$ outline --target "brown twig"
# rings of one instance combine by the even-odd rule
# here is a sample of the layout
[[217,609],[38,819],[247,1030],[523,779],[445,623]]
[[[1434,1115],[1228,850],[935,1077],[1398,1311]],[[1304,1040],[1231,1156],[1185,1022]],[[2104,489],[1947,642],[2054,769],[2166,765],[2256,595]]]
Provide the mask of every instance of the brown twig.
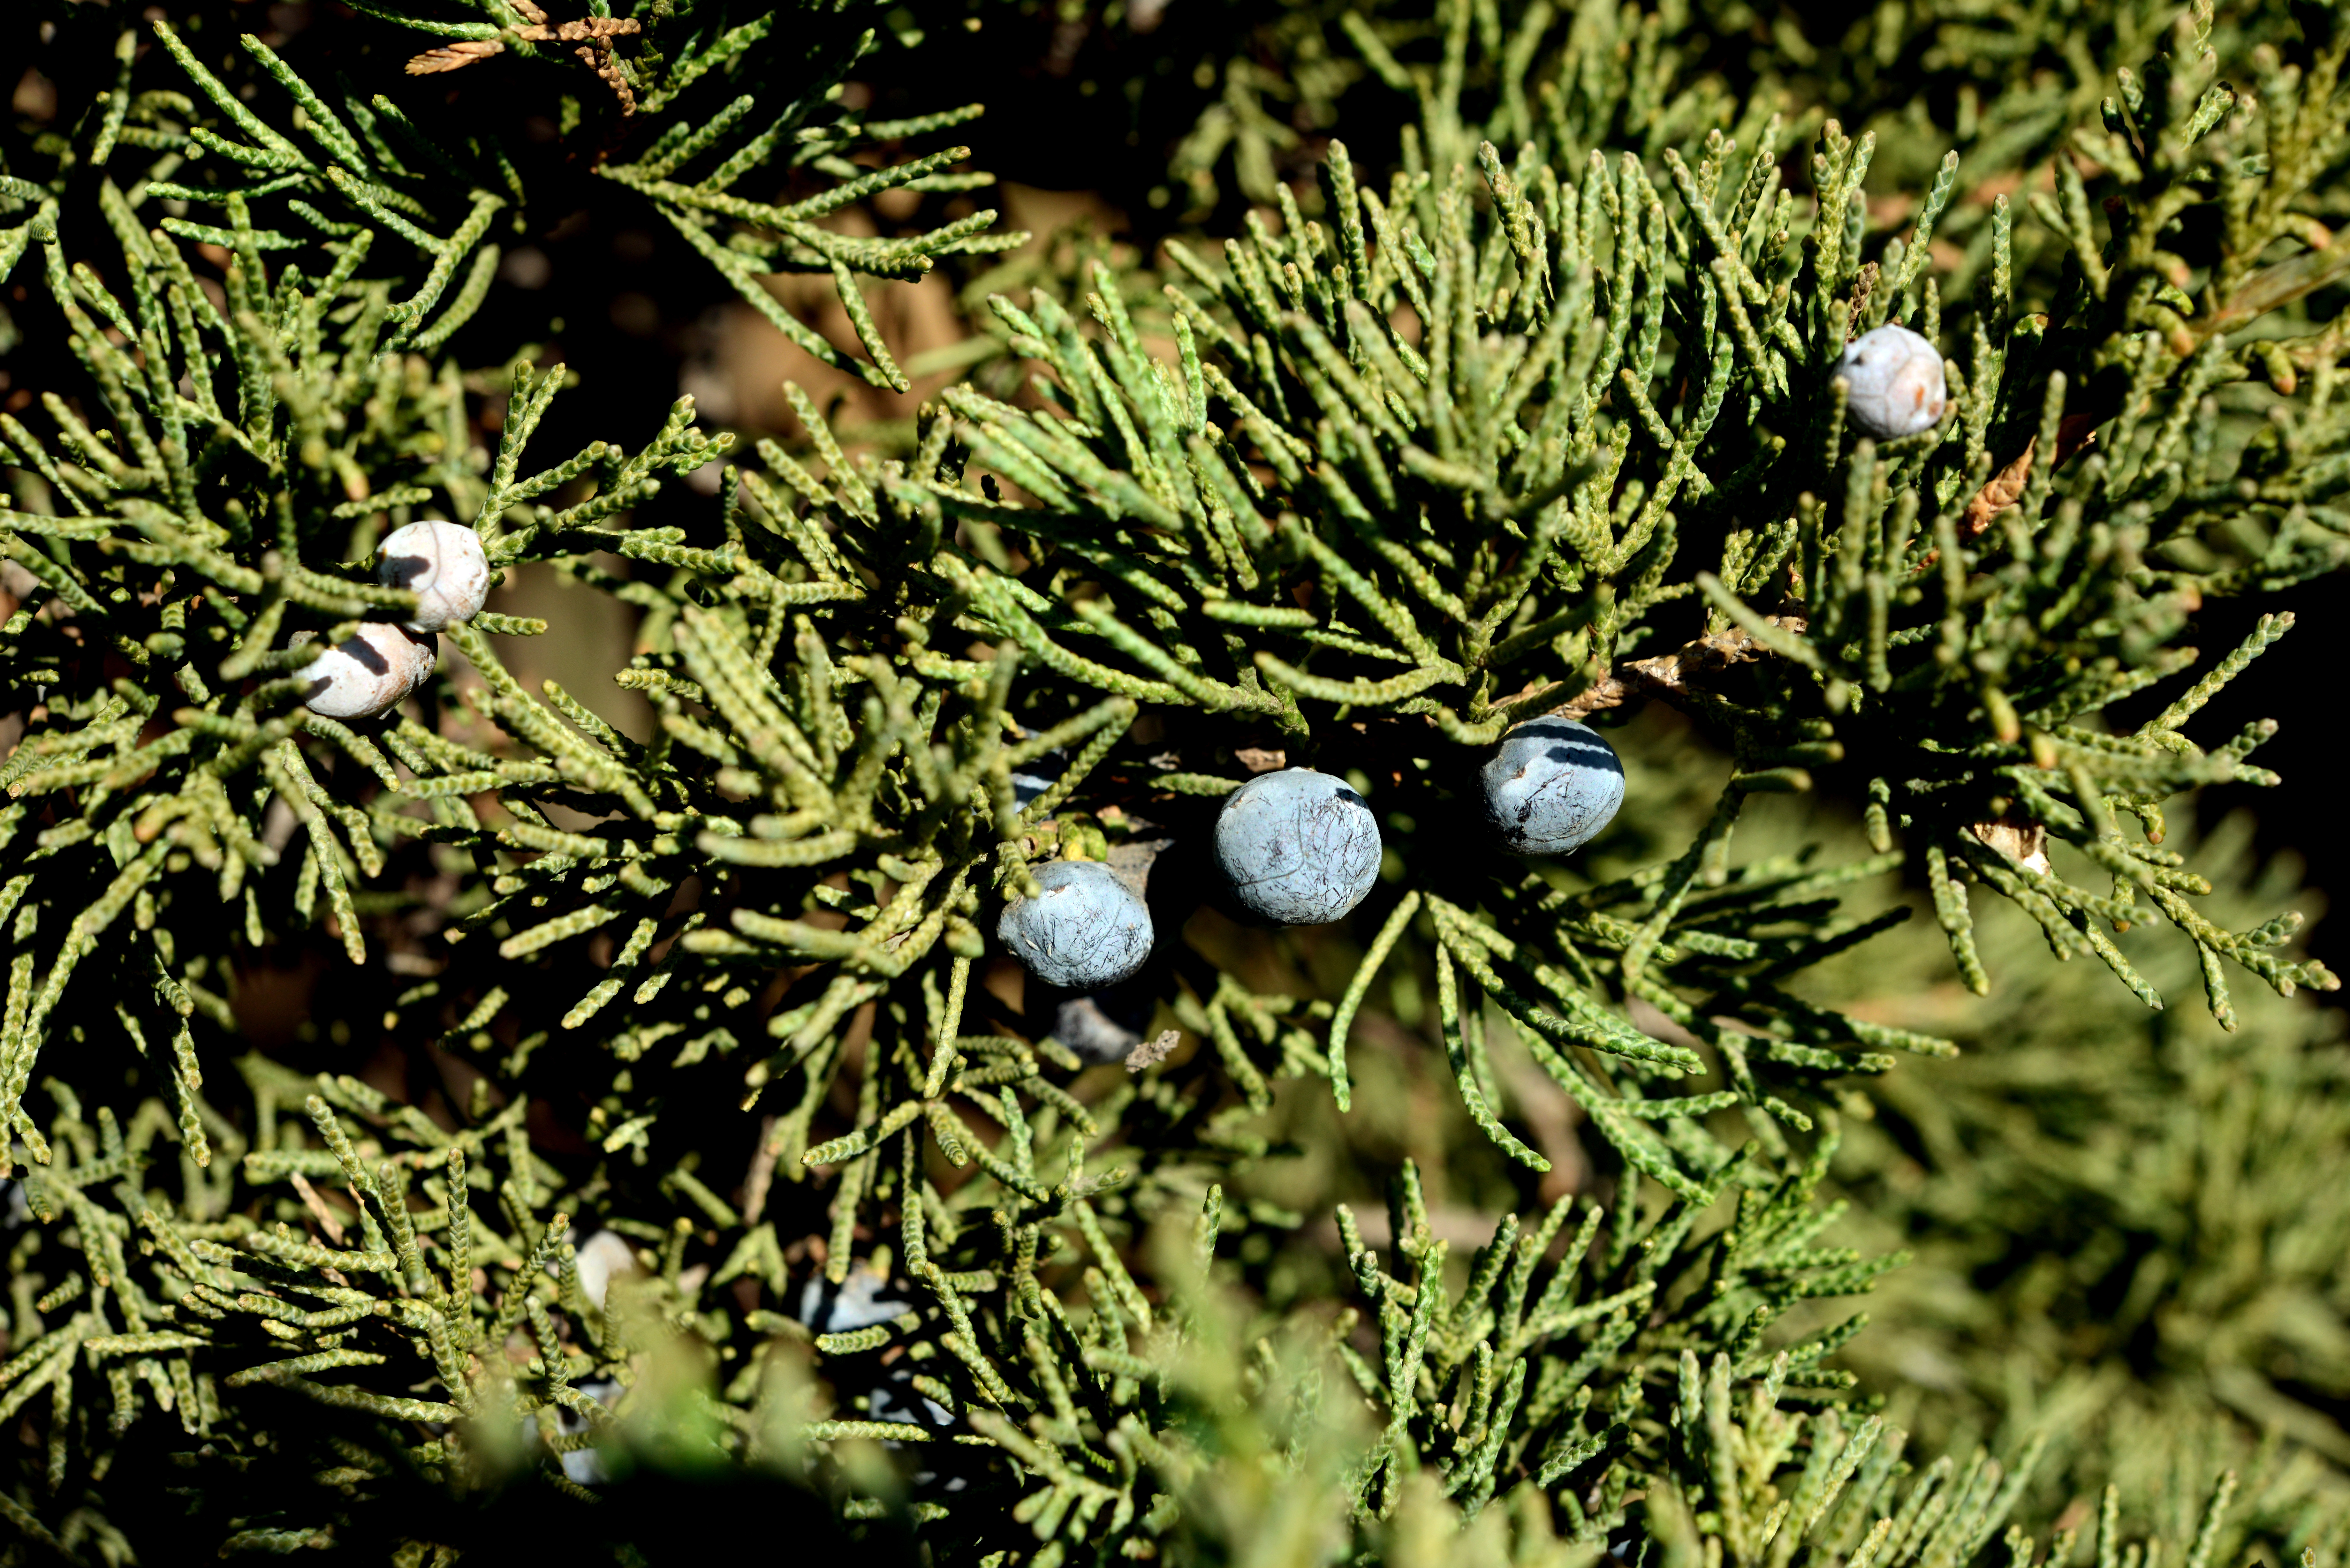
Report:
[[[1690,695],[1694,677],[1741,663],[1754,661],[1768,651],[1750,632],[1735,627],[1693,640],[1666,654],[1625,663],[1553,711],[1557,716],[1578,721],[1597,711],[1617,707],[1638,696],[1659,696],[1669,701]],[[1765,617],[1766,624],[1800,635],[1807,623],[1801,616]]]
[[772,1115],[765,1117],[762,1125],[760,1137],[749,1167],[743,1189],[743,1206],[745,1226],[755,1225],[763,1210],[780,1153],[780,1143],[774,1137],[777,1117]]
[[317,1220],[331,1245],[341,1248],[345,1242],[345,1231],[339,1218],[329,1209],[315,1188],[298,1172],[289,1173],[289,1180],[307,1209]]
[[[1552,713],[1578,722],[1592,712],[1617,707],[1639,696],[1651,696],[1671,701],[1689,697],[1705,674],[1762,658],[1770,650],[1744,628],[1735,627],[1689,642],[1667,654],[1626,663]],[[1969,825],[1968,830],[1983,844],[2028,870],[2047,876],[2053,868],[2046,854],[2046,829],[2043,825],[2012,813],[1994,819]],[[2032,455],[2031,447],[1993,483],[1996,486],[2012,476],[2013,493],[2020,495]],[[1765,618],[1767,624],[1800,635],[1807,624],[1802,616],[1786,615]],[[2012,503],[2013,494],[1990,510]]]

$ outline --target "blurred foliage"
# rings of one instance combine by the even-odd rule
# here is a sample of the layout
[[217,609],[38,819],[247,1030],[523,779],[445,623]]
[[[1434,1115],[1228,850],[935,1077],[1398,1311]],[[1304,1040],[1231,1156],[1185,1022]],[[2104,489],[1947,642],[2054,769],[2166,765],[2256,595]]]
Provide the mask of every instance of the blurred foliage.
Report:
[[[2340,1463],[2350,1463],[2350,1368],[2343,1326],[2350,1288],[2342,1207],[2325,1199],[2345,1183],[2343,1074],[2350,1069],[2339,1013],[2263,1003],[2231,1037],[2186,1012],[2126,1020],[2085,1004],[2079,971],[2040,970],[2018,990],[2017,1010],[1995,1034],[1963,1038],[1969,1050],[1928,1084],[1888,1080],[1874,1123],[1847,1142],[1854,1234],[1918,1248],[1918,1262],[1893,1288],[1908,1333],[1855,1353],[1914,1386],[1941,1436],[1959,1427],[2011,1437],[2043,1421],[2081,1425],[2109,1443],[2195,1407],[2226,1410]],[[2241,908],[2293,883],[2297,867],[2248,863],[2249,820],[2232,817],[2204,854],[2226,874],[2222,896]],[[1914,1023],[1949,1015],[1928,974],[1913,970],[1913,988],[1890,1009]],[[2002,941],[2021,962],[2028,933],[2009,929]]]

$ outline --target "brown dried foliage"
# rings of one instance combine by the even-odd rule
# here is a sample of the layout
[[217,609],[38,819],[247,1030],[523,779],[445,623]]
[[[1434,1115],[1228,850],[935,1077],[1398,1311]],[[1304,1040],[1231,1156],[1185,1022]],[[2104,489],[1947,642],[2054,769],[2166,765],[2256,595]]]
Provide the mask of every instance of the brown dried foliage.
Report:
[[[624,116],[634,114],[636,107],[633,92],[615,57],[612,39],[641,32],[640,23],[632,18],[590,17],[549,24],[545,11],[531,0],[514,0],[515,9],[526,18],[528,25],[512,30],[514,37],[532,43],[567,43],[577,46],[573,51],[619,98]],[[411,57],[404,67],[408,75],[424,75],[452,71],[504,51],[504,39],[463,41],[426,50]]]

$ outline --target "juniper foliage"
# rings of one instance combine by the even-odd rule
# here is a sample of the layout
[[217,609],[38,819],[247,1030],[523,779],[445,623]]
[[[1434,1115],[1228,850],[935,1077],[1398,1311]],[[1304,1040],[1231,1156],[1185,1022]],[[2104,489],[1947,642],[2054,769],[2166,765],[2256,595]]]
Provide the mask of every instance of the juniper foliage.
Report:
[[[456,96],[368,91],[296,67],[199,5],[151,25],[91,6],[50,47],[110,34],[119,73],[10,159],[0,261],[14,320],[69,357],[39,408],[0,413],[11,599],[0,661],[22,732],[0,768],[8,980],[0,1056],[0,1163],[13,1187],[0,1510],[26,1547],[77,1560],[358,1543],[445,1562],[500,1521],[585,1537],[579,1510],[667,1478],[723,1476],[844,1537],[943,1562],[1451,1560],[1908,1563],[2071,1562],[2083,1520],[2018,1521],[2053,1430],[1918,1467],[1840,1353],[1867,1324],[1848,1303],[1906,1258],[1842,1220],[1854,1123],[1962,1116],[2025,1161],[2055,1135],[1948,1089],[1953,1032],[1813,984],[1929,907],[1956,980],[1981,994],[2044,961],[1986,942],[2010,918],[2111,976],[2073,1011],[2167,1004],[2191,973],[2223,1031],[2247,972],[2283,998],[2335,984],[2270,909],[2223,925],[2163,808],[2202,784],[2273,782],[2248,760],[2268,728],[2189,741],[2197,713],[2289,627],[2203,657],[2185,641],[2205,599],[2269,594],[2342,564],[2338,202],[2345,38],[2324,25],[2114,22],[2112,98],[2043,83],[1981,103],[1887,228],[1866,186],[1877,149],[1772,76],[1742,97],[1659,44],[1688,19],[1440,7],[1437,69],[1412,69],[1414,24],[1376,15],[1345,28],[1363,67],[1410,99],[1392,168],[1361,168],[1340,142],[1221,248],[1171,242],[1163,275],[1104,257],[985,306],[1005,354],[923,407],[908,444],[852,456],[797,387],[805,448],[701,431],[690,399],[634,441],[548,449],[567,370],[491,332],[501,251],[571,202],[657,214],[725,285],[818,361],[904,389],[861,290],[1009,248],[957,147],[902,157],[965,111],[862,120],[833,89],[871,47],[941,48],[950,30],[680,3],[564,19],[502,0],[425,13],[369,0],[370,70],[409,57]],[[410,711],[343,724],[299,707],[312,643],[409,606],[368,570],[383,532],[427,513],[469,521],[491,558],[632,606],[643,735],[516,668],[548,620],[476,616]],[[1660,855],[1601,879],[1465,845],[1476,763],[1512,722],[1552,711],[1620,722],[1651,701],[1685,710],[1728,753]],[[1214,801],[1275,758],[1347,776],[1381,815],[1390,873],[1344,934],[1276,938],[1202,916],[1199,848]],[[1366,1044],[1419,1018],[1450,1089],[1435,1154],[1482,1194],[1465,1268],[1420,1163],[1397,1165],[1383,1228],[1337,1204],[1327,1242],[1271,1196],[1280,1117],[1365,1116]],[[1102,859],[1146,888],[1160,935],[1151,967],[1115,995],[1057,997],[990,951],[991,912],[1051,857]],[[2248,1480],[2166,1478],[2144,1517],[2195,1565],[2242,1546],[2339,1559],[2341,1497],[2220,1420],[2210,1445]],[[1836,361],[1851,335],[1892,320],[1950,343],[1951,419],[1880,443],[1848,431]],[[550,91],[567,172],[531,166],[459,111],[509,78]],[[1827,853],[1748,849],[1774,796],[1845,797],[1859,817]],[[304,962],[327,1025],[294,1049],[244,1048],[273,966]],[[860,350],[836,349],[760,283],[779,269],[829,275]],[[2215,1122],[2285,1128],[2293,1109],[2185,1070]],[[942,200],[914,233],[826,221],[895,190]],[[2210,1355],[2217,1398],[2276,1425],[2248,1385],[2233,1341]],[[2284,1432],[2338,1460],[2340,1427],[2306,1410]],[[2108,1493],[2092,1549],[2121,1562],[2124,1518]],[[130,1500],[168,1474],[178,1515],[143,1519]],[[1986,184],[2049,166],[2021,208]],[[673,1520],[599,1549],[660,1551]],[[2288,1038],[2278,1074],[2324,1083]],[[1987,1201],[1990,1235],[2038,1223]]]

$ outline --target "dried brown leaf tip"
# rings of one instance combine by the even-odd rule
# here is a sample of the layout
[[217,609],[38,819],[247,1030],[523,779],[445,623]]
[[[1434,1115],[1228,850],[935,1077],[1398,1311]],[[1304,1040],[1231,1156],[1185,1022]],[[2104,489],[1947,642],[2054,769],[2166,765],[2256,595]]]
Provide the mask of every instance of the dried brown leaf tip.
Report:
[[1879,263],[1870,262],[1861,265],[1855,279],[1848,311],[1849,327],[1846,337],[1856,337],[1861,327],[1866,305],[1878,281],[1880,271]]
[[2047,877],[2054,867],[2045,851],[2046,831],[2043,826],[2011,812],[2000,817],[1970,826],[1970,830],[1978,839],[2027,870]]
[[[2029,439],[2019,455],[1991,477],[1970,502],[1960,525],[1960,537],[1970,540],[1980,535],[2001,511],[2020,502],[2026,489],[2036,455],[2037,436]],[[2105,416],[2097,413],[2076,413],[2066,416],[2059,422],[2054,464],[2058,467],[2095,441],[2097,428]]]
[[499,39],[463,41],[424,51],[411,57],[405,65],[406,74],[423,75],[452,71],[503,52],[504,46]]
[[1960,528],[1961,537],[1970,539],[1982,534],[1999,512],[2019,502],[2027,486],[2037,444],[2035,437],[2028,441],[2021,453],[1983,485],[1969,504]]
[[[514,9],[525,18],[526,25],[511,30],[515,37],[532,43],[567,43],[577,46],[573,52],[617,95],[625,116],[635,113],[634,94],[615,57],[611,39],[641,32],[640,24],[633,18],[588,17],[550,25],[546,11],[531,0],[513,0]],[[434,74],[454,70],[504,51],[502,38],[463,42],[421,52],[409,59],[404,69],[411,75]]]
[[[574,51],[616,95],[620,103],[623,116],[634,115],[636,105],[633,93],[609,46],[599,36],[596,44],[580,44]],[[635,26],[632,20],[629,25],[632,29]]]
[[1125,1065],[1129,1074],[1138,1074],[1164,1061],[1180,1044],[1181,1036],[1178,1031],[1170,1029],[1161,1032],[1152,1039],[1138,1044],[1125,1058]]

